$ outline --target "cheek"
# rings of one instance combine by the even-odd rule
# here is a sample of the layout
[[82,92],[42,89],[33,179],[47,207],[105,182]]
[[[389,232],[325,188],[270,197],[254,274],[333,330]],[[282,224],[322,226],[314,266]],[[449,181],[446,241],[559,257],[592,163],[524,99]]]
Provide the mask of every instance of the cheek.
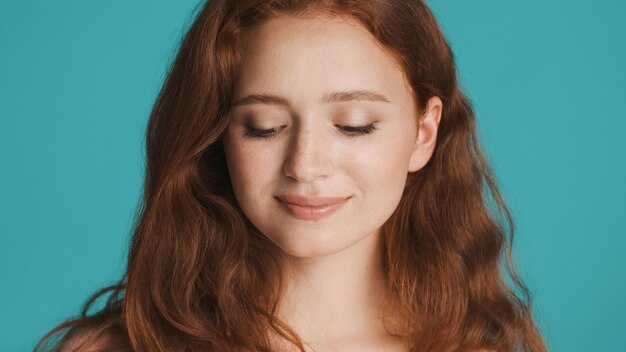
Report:
[[350,169],[352,173],[352,178],[358,179],[359,188],[364,197],[364,201],[361,205],[359,212],[366,215],[367,219],[379,225],[389,218],[398,205],[406,183],[411,150],[408,145],[408,140],[397,139],[382,139],[376,142],[370,143],[358,153],[353,153],[353,157],[350,162]]
[[240,140],[235,143],[229,144],[225,149],[228,168],[235,195],[240,202],[245,201],[251,201],[252,196],[257,194],[263,190],[263,186],[268,183],[268,178],[275,174],[277,167],[277,152],[270,150],[258,143],[248,143]]
[[347,161],[354,173],[360,175],[360,178],[368,184],[371,190],[392,188],[400,186],[404,186],[404,181],[407,176],[411,150],[406,143],[400,140],[384,139],[367,144],[367,146],[359,150],[349,154]]

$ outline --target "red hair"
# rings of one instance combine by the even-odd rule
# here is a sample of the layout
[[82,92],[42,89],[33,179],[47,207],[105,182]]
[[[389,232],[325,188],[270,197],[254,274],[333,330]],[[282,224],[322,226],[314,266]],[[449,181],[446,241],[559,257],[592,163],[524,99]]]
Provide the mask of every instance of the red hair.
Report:
[[[244,350],[270,351],[268,331],[273,331],[304,351],[303,343],[295,332],[275,316],[283,274],[276,258],[277,247],[254,228],[241,211],[233,195],[220,139],[228,123],[228,113],[241,55],[241,36],[250,28],[277,14],[304,16],[319,13],[350,18],[365,26],[402,66],[420,110],[433,95],[444,102],[435,151],[425,168],[410,174],[398,208],[383,227],[383,262],[387,286],[400,313],[392,333],[405,337],[414,351],[465,351],[483,349],[502,351],[546,351],[545,345],[533,322],[529,292],[514,270],[511,257],[514,223],[477,141],[475,119],[470,103],[459,88],[453,55],[431,11],[423,1],[349,0],[213,0],[205,4],[187,33],[151,113],[147,133],[147,162],[143,200],[130,249],[127,274],[116,284],[97,293],[86,304],[83,314],[56,327],[41,340],[36,349],[46,346],[57,332],[68,331],[60,345],[86,330],[107,338],[107,350],[168,351]],[[94,300],[110,292],[105,308],[92,315],[86,314]]]

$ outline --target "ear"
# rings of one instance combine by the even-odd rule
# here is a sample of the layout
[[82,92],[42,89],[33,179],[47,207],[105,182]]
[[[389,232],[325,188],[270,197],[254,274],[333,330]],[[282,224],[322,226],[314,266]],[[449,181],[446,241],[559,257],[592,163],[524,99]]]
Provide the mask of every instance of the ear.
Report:
[[417,171],[424,167],[430,159],[434,151],[436,143],[438,127],[441,119],[443,106],[441,99],[437,96],[433,96],[428,101],[424,109],[424,113],[418,121],[418,131],[416,140],[411,157],[408,171],[413,172]]

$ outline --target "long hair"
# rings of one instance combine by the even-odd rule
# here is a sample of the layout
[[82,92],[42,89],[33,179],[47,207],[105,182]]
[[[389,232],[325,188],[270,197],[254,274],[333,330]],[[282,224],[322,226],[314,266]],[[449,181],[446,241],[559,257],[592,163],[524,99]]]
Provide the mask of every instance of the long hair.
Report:
[[[126,274],[117,284],[98,292],[88,301],[81,316],[60,325],[42,338],[36,349],[46,346],[53,335],[66,331],[60,344],[82,331],[93,331],[113,342],[106,350],[150,351],[271,351],[269,330],[304,352],[304,343],[290,327],[275,316],[283,277],[276,253],[278,249],[245,218],[234,197],[224,157],[221,138],[226,127],[233,89],[242,55],[241,36],[252,27],[277,14],[301,16],[320,14],[349,17],[366,27],[401,64],[420,110],[433,95],[442,98],[443,108],[434,154],[424,168],[409,175],[399,206],[383,227],[383,270],[391,298],[401,313],[393,333],[408,340],[412,351],[467,351],[483,349],[498,351],[543,351],[547,350],[532,319],[530,294],[514,270],[511,254],[514,224],[477,140],[475,118],[471,105],[459,87],[453,54],[435,18],[424,1],[348,0],[211,0],[202,7],[185,36],[150,115],[146,137],[147,163],[143,196],[132,238]],[[105,307],[94,314],[87,314],[94,300],[110,292]]]

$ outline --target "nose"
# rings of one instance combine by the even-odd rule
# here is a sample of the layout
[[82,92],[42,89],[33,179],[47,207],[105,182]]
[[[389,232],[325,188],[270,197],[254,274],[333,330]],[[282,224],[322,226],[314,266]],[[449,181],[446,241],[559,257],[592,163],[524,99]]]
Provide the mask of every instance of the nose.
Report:
[[332,147],[329,139],[323,132],[314,130],[313,125],[306,128],[301,128],[292,136],[283,169],[285,175],[298,181],[305,182],[310,182],[320,178],[328,177],[331,173],[332,169]]

